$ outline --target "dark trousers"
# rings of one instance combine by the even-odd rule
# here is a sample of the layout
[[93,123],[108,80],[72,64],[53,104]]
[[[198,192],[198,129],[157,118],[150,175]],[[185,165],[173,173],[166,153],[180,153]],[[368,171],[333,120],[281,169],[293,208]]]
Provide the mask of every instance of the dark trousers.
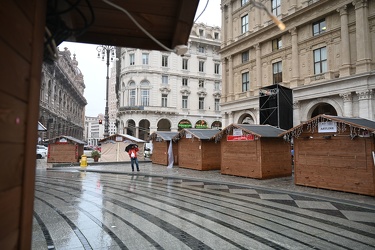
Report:
[[139,171],[139,167],[138,160],[137,158],[131,158],[131,167],[133,172],[134,170],[134,163],[135,163],[137,170],[138,171]]

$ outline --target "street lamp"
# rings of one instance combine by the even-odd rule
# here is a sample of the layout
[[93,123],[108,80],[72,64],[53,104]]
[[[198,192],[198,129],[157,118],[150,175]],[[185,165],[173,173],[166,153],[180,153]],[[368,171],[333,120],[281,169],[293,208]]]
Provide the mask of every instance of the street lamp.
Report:
[[108,99],[109,79],[109,70],[110,60],[112,63],[115,57],[115,46],[103,45],[99,45],[101,46],[97,46],[98,56],[98,58],[101,58],[103,62],[106,56],[107,73],[106,78],[106,102],[105,111],[104,122],[105,120],[104,129],[104,135],[103,133],[104,138],[108,137],[109,135],[109,120],[108,103]]

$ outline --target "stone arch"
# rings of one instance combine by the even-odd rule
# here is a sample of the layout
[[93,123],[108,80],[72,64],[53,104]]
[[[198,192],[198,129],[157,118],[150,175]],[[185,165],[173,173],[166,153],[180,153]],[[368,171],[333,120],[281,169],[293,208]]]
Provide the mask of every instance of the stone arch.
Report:
[[136,124],[134,120],[132,119],[130,119],[126,121],[126,134],[130,135],[135,137],[136,133]]
[[301,115],[302,120],[305,121],[306,121],[311,119],[314,111],[318,106],[324,104],[328,104],[333,107],[333,108],[336,112],[337,117],[338,116],[342,116],[343,114],[343,112],[341,106],[335,101],[329,98],[321,98],[313,100],[306,105]]
[[158,120],[157,125],[157,131],[171,131],[171,124],[172,124],[170,120],[166,118],[162,118]]
[[247,112],[245,113],[244,113],[239,116],[237,120],[237,124],[255,124],[257,123],[256,116],[251,112]]
[[147,141],[150,134],[150,121],[146,119],[143,119],[139,121],[139,139],[141,139]]

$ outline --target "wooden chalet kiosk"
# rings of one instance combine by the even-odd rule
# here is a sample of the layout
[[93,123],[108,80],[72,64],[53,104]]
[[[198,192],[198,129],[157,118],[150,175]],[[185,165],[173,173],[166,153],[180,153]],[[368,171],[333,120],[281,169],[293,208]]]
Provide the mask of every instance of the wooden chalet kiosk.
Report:
[[137,155],[138,160],[144,160],[144,145],[145,141],[135,137],[125,134],[115,134],[98,141],[101,143],[101,155],[100,162],[113,162],[126,161],[130,161],[130,158],[128,154],[125,150],[126,146],[130,144],[136,144],[139,149]]
[[220,131],[216,129],[189,129],[185,128],[178,133],[172,140],[178,140],[178,161],[179,167],[192,169],[199,170],[220,170],[220,144],[215,142],[213,138],[214,135]]
[[152,142],[153,148],[153,153],[151,159],[154,164],[166,165],[166,167],[169,163],[168,160],[169,146],[171,142],[172,144],[172,150],[174,165],[178,165],[178,146],[177,142],[173,142],[172,138],[176,136],[179,132],[161,131],[157,131],[152,133],[149,137],[149,138]]
[[279,135],[286,131],[270,125],[230,124],[214,137],[216,141],[220,141],[221,149],[221,174],[231,175],[261,179],[280,177],[290,176],[292,173],[290,145]]
[[60,136],[49,140],[48,150],[47,163],[63,163],[78,162],[84,150],[84,146],[85,142],[70,136]]
[[294,142],[294,160],[295,184],[300,185],[355,193],[375,196],[375,183],[374,152],[375,150],[374,141],[375,122],[366,119],[341,117],[325,115],[319,115],[283,133]]

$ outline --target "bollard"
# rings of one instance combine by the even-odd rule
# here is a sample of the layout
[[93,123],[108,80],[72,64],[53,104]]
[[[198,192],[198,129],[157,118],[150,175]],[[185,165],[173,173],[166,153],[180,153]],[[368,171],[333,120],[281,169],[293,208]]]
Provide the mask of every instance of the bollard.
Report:
[[80,166],[81,167],[87,167],[87,157],[84,153],[81,157]]

